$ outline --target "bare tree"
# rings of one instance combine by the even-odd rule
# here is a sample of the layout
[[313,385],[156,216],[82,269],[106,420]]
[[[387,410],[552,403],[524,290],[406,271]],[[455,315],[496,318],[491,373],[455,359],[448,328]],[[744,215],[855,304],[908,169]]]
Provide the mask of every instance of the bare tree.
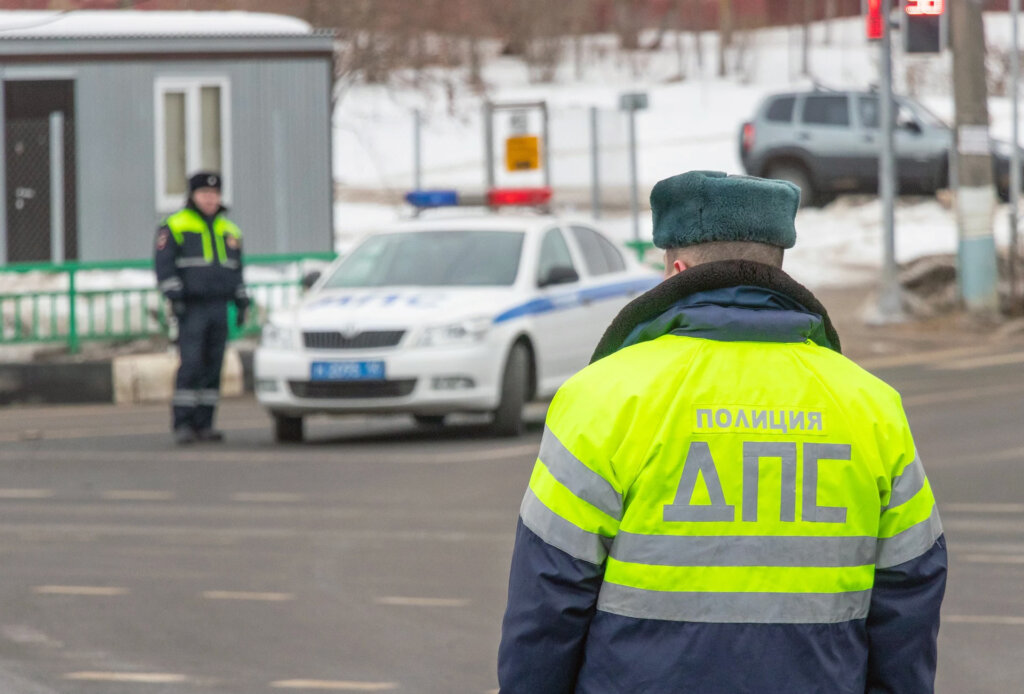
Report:
[[726,59],[727,51],[732,43],[732,36],[734,27],[733,8],[733,0],[718,0],[719,19],[719,40],[718,63],[718,73],[719,77],[724,77],[727,73],[727,66]]

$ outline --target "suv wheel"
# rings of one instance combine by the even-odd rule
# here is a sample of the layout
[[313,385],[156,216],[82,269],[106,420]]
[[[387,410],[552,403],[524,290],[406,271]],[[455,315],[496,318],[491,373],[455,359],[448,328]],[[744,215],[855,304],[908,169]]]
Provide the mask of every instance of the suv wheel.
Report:
[[818,195],[805,168],[799,164],[785,163],[771,164],[764,177],[775,179],[785,180],[794,184],[800,189],[800,207],[814,206],[818,200]]

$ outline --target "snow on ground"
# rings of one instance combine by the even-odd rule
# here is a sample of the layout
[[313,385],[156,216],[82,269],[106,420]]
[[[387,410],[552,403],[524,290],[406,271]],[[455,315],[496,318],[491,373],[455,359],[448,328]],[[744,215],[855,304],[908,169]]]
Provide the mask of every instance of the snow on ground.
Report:
[[[531,84],[527,68],[516,59],[493,57],[483,70],[489,98],[496,102],[545,100],[550,110],[551,178],[556,190],[572,191],[576,211],[586,213],[590,181],[589,108],[600,108],[601,180],[607,197],[626,199],[628,182],[627,120],[616,108],[621,92],[648,92],[651,107],[636,114],[640,200],[644,201],[657,180],[689,169],[713,169],[742,174],[737,143],[739,126],[767,94],[810,86],[814,80],[800,74],[800,28],[760,30],[738,40],[745,47],[730,57],[738,73],[723,80],[714,76],[717,38],[712,32],[702,36],[706,64],[696,65],[693,34],[682,35],[682,55],[672,34],[660,50],[625,57],[614,50],[614,36],[587,37],[581,77],[577,78],[570,49],[553,84]],[[482,100],[440,71],[423,74],[427,90],[356,86],[346,91],[335,113],[334,173],[342,191],[369,190],[398,193],[413,185],[413,108],[423,112],[422,155],[424,186],[480,190],[485,186]],[[862,196],[840,199],[825,208],[802,210],[797,217],[798,246],[787,254],[787,270],[810,286],[841,285],[875,279],[882,261],[881,206],[877,200]],[[834,88],[864,88],[878,81],[879,48],[863,39],[863,20],[854,18],[813,26],[810,68],[815,81]],[[931,198],[904,198],[896,211],[896,250],[899,263],[937,253],[955,253],[957,241],[954,213]],[[894,76],[897,92],[912,93],[947,122],[952,119],[951,56],[904,56],[895,41]],[[338,202],[335,215],[339,251],[349,247],[356,238],[410,211],[403,206]],[[1007,140],[1011,134],[1010,102],[995,95],[989,99],[993,135]],[[987,13],[986,28],[989,45],[1008,46],[1010,25],[1007,14]],[[616,239],[632,238],[632,220],[620,210],[605,214],[601,225]],[[537,174],[499,174],[498,184],[536,185],[541,181]],[[993,224],[998,245],[1007,244],[1006,206],[999,206]],[[650,212],[641,211],[640,238],[651,239]],[[496,120],[496,143],[504,138],[501,118]]]

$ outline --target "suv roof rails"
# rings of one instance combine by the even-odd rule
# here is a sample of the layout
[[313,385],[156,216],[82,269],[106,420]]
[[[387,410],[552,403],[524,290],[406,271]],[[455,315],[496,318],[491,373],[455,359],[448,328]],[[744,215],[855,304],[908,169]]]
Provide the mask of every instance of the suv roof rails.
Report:
[[815,91],[834,92],[838,92],[839,90],[828,86],[821,83],[816,80],[812,81],[813,90]]

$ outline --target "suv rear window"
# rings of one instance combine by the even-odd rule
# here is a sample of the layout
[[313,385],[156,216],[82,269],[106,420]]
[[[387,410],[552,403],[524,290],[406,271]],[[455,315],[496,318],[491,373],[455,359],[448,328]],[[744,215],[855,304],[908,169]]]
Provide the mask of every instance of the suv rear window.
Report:
[[779,98],[773,101],[768,108],[765,117],[767,121],[778,122],[791,122],[793,114],[795,102],[795,97],[790,96]]
[[826,95],[805,96],[803,108],[803,122],[809,124],[815,124],[835,126],[848,126],[850,122],[849,117],[848,100],[846,96]]

